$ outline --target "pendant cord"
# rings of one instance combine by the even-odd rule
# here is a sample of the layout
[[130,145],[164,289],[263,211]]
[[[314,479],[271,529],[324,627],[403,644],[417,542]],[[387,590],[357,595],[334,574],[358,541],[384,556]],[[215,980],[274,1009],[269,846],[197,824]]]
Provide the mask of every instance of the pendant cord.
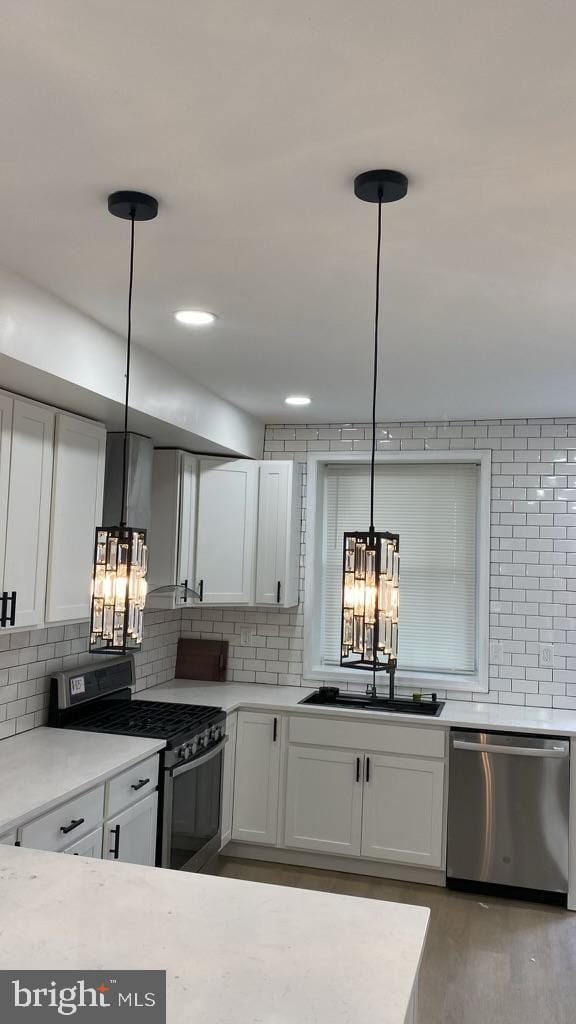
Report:
[[122,476],[122,497],[120,523],[122,529],[125,525],[125,521],[127,497],[127,458],[128,436],[128,416],[130,373],[131,347],[132,323],[132,303],[134,260],[135,208],[131,209],[131,216],[129,278],[128,303],[127,350],[126,360],[125,389],[124,428]]
[[379,192],[378,213],[377,244],[375,301],[374,334],[373,388],[372,395],[372,435],[370,481],[370,531],[374,533],[374,508],[375,474],[376,432],[376,407],[378,372],[378,353],[380,298],[380,276],[382,221],[382,192],[380,188]]
[[[370,532],[373,536],[375,531],[374,518],[376,431],[376,408],[378,373],[379,316],[380,312],[380,277],[382,222],[382,191],[380,187],[379,192],[377,238],[376,275],[374,327],[374,352],[373,375],[372,408],[372,435],[370,481]],[[374,645],[372,661],[372,695],[375,699],[377,694],[376,679],[377,649],[376,630],[374,636]]]

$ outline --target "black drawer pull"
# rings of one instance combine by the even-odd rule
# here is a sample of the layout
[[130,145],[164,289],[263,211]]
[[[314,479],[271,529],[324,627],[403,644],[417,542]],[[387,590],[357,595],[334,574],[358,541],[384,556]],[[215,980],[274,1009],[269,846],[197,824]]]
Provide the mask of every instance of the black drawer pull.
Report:
[[277,731],[278,721],[276,717],[274,717],[273,730],[273,742],[277,742]]
[[366,782],[369,783],[370,779],[370,758],[366,756]]
[[201,602],[203,602],[204,585],[204,581],[205,580],[201,579],[198,584],[199,600]]
[[277,603],[280,603],[281,599],[281,581],[277,581],[277,588],[276,599]]
[[120,831],[120,826],[119,824],[111,829],[111,833],[115,833],[114,847],[108,851],[114,854],[114,859],[118,859],[119,855]]
[[86,821],[83,817],[78,819],[73,819],[69,825],[60,827],[60,831],[64,834],[67,834],[78,827]]
[[360,757],[356,757],[356,782],[360,782]]
[[130,785],[134,791],[138,791],[145,786],[151,781],[149,777],[145,779],[139,779],[138,783]]

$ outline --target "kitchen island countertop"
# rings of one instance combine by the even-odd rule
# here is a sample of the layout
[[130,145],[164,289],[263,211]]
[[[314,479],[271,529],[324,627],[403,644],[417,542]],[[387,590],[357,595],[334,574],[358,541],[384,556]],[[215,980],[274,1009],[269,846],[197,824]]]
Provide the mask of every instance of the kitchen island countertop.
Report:
[[19,971],[29,969],[167,969],[167,1024],[256,1024],[263,1021],[290,1024],[404,1024],[416,982],[430,916],[427,908],[203,875],[0,846],[0,902],[2,906],[2,935],[0,939],[0,968]]

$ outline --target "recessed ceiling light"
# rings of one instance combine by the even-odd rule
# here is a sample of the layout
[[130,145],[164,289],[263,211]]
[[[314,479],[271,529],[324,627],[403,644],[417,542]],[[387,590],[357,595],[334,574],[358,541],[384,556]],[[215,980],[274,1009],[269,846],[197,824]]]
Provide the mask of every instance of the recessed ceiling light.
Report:
[[303,395],[290,395],[285,398],[285,403],[289,405],[298,406],[303,406],[307,405],[311,403],[311,398],[307,396]]
[[176,321],[189,326],[203,326],[212,324],[216,318],[215,314],[201,310],[181,310],[174,313]]

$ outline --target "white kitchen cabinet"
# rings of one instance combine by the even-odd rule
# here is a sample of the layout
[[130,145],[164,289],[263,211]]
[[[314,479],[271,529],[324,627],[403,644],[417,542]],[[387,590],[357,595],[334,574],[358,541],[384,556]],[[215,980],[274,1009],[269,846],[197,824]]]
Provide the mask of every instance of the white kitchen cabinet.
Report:
[[102,859],[103,828],[101,826],[88,835],[61,851],[66,854],[93,858],[98,859]]
[[271,461],[260,462],[259,470],[258,519],[256,548],[257,554],[255,599],[257,604],[269,604],[281,607],[290,607],[298,604],[301,509],[301,467],[292,461]]
[[[149,565],[148,578],[150,591],[157,587],[187,583],[193,590],[195,577],[196,525],[198,462],[196,457],[186,452],[169,449],[155,449],[153,462],[151,522],[148,536],[149,548]],[[165,595],[149,594],[148,607],[173,608],[185,606],[189,599],[185,600],[181,591]]]
[[22,826],[20,830],[20,840],[23,847],[59,852],[65,849],[78,839],[86,836],[101,824],[104,810],[104,785],[102,784],[80,794]]
[[[9,468],[8,496],[0,495],[0,512],[3,501],[7,515],[0,524],[0,531],[3,535],[0,546],[4,553],[1,591],[16,592],[16,606],[15,627],[39,625],[44,619],[46,586],[55,410],[16,398],[12,400],[12,423]],[[3,412],[8,421],[8,402],[3,402]],[[6,443],[5,433],[2,438],[3,448]]]
[[4,589],[3,585],[6,545],[6,532],[8,509],[12,429],[13,399],[5,393],[0,392],[0,591]]
[[444,766],[442,762],[425,759],[377,754],[366,754],[365,758],[361,856],[435,868],[442,867],[443,857],[442,853]]
[[89,604],[91,569],[93,558],[95,529],[101,523],[106,446],[106,430],[101,424],[63,413],[57,413],[56,420],[52,490],[48,576],[45,621],[49,623],[81,620],[89,617]]
[[287,769],[285,827],[284,846],[302,849],[359,856],[360,852],[362,806],[362,773],[363,757],[354,751],[291,745],[288,750]]
[[232,839],[276,846],[277,834],[280,754],[280,718],[270,713],[239,711],[238,716],[234,789],[234,798],[232,832]]
[[250,460],[210,460],[201,460],[199,472],[197,535],[196,554],[196,581],[204,604],[237,605],[254,603],[254,580],[257,513],[258,463]]
[[107,820],[104,824],[103,858],[151,866],[155,865],[158,792],[154,792],[131,806],[123,812]]
[[232,832],[235,764],[236,750],[237,720],[237,712],[227,716],[226,723],[226,731],[227,741],[224,752],[224,756],[222,780],[222,803],[221,826],[221,849],[231,840]]

